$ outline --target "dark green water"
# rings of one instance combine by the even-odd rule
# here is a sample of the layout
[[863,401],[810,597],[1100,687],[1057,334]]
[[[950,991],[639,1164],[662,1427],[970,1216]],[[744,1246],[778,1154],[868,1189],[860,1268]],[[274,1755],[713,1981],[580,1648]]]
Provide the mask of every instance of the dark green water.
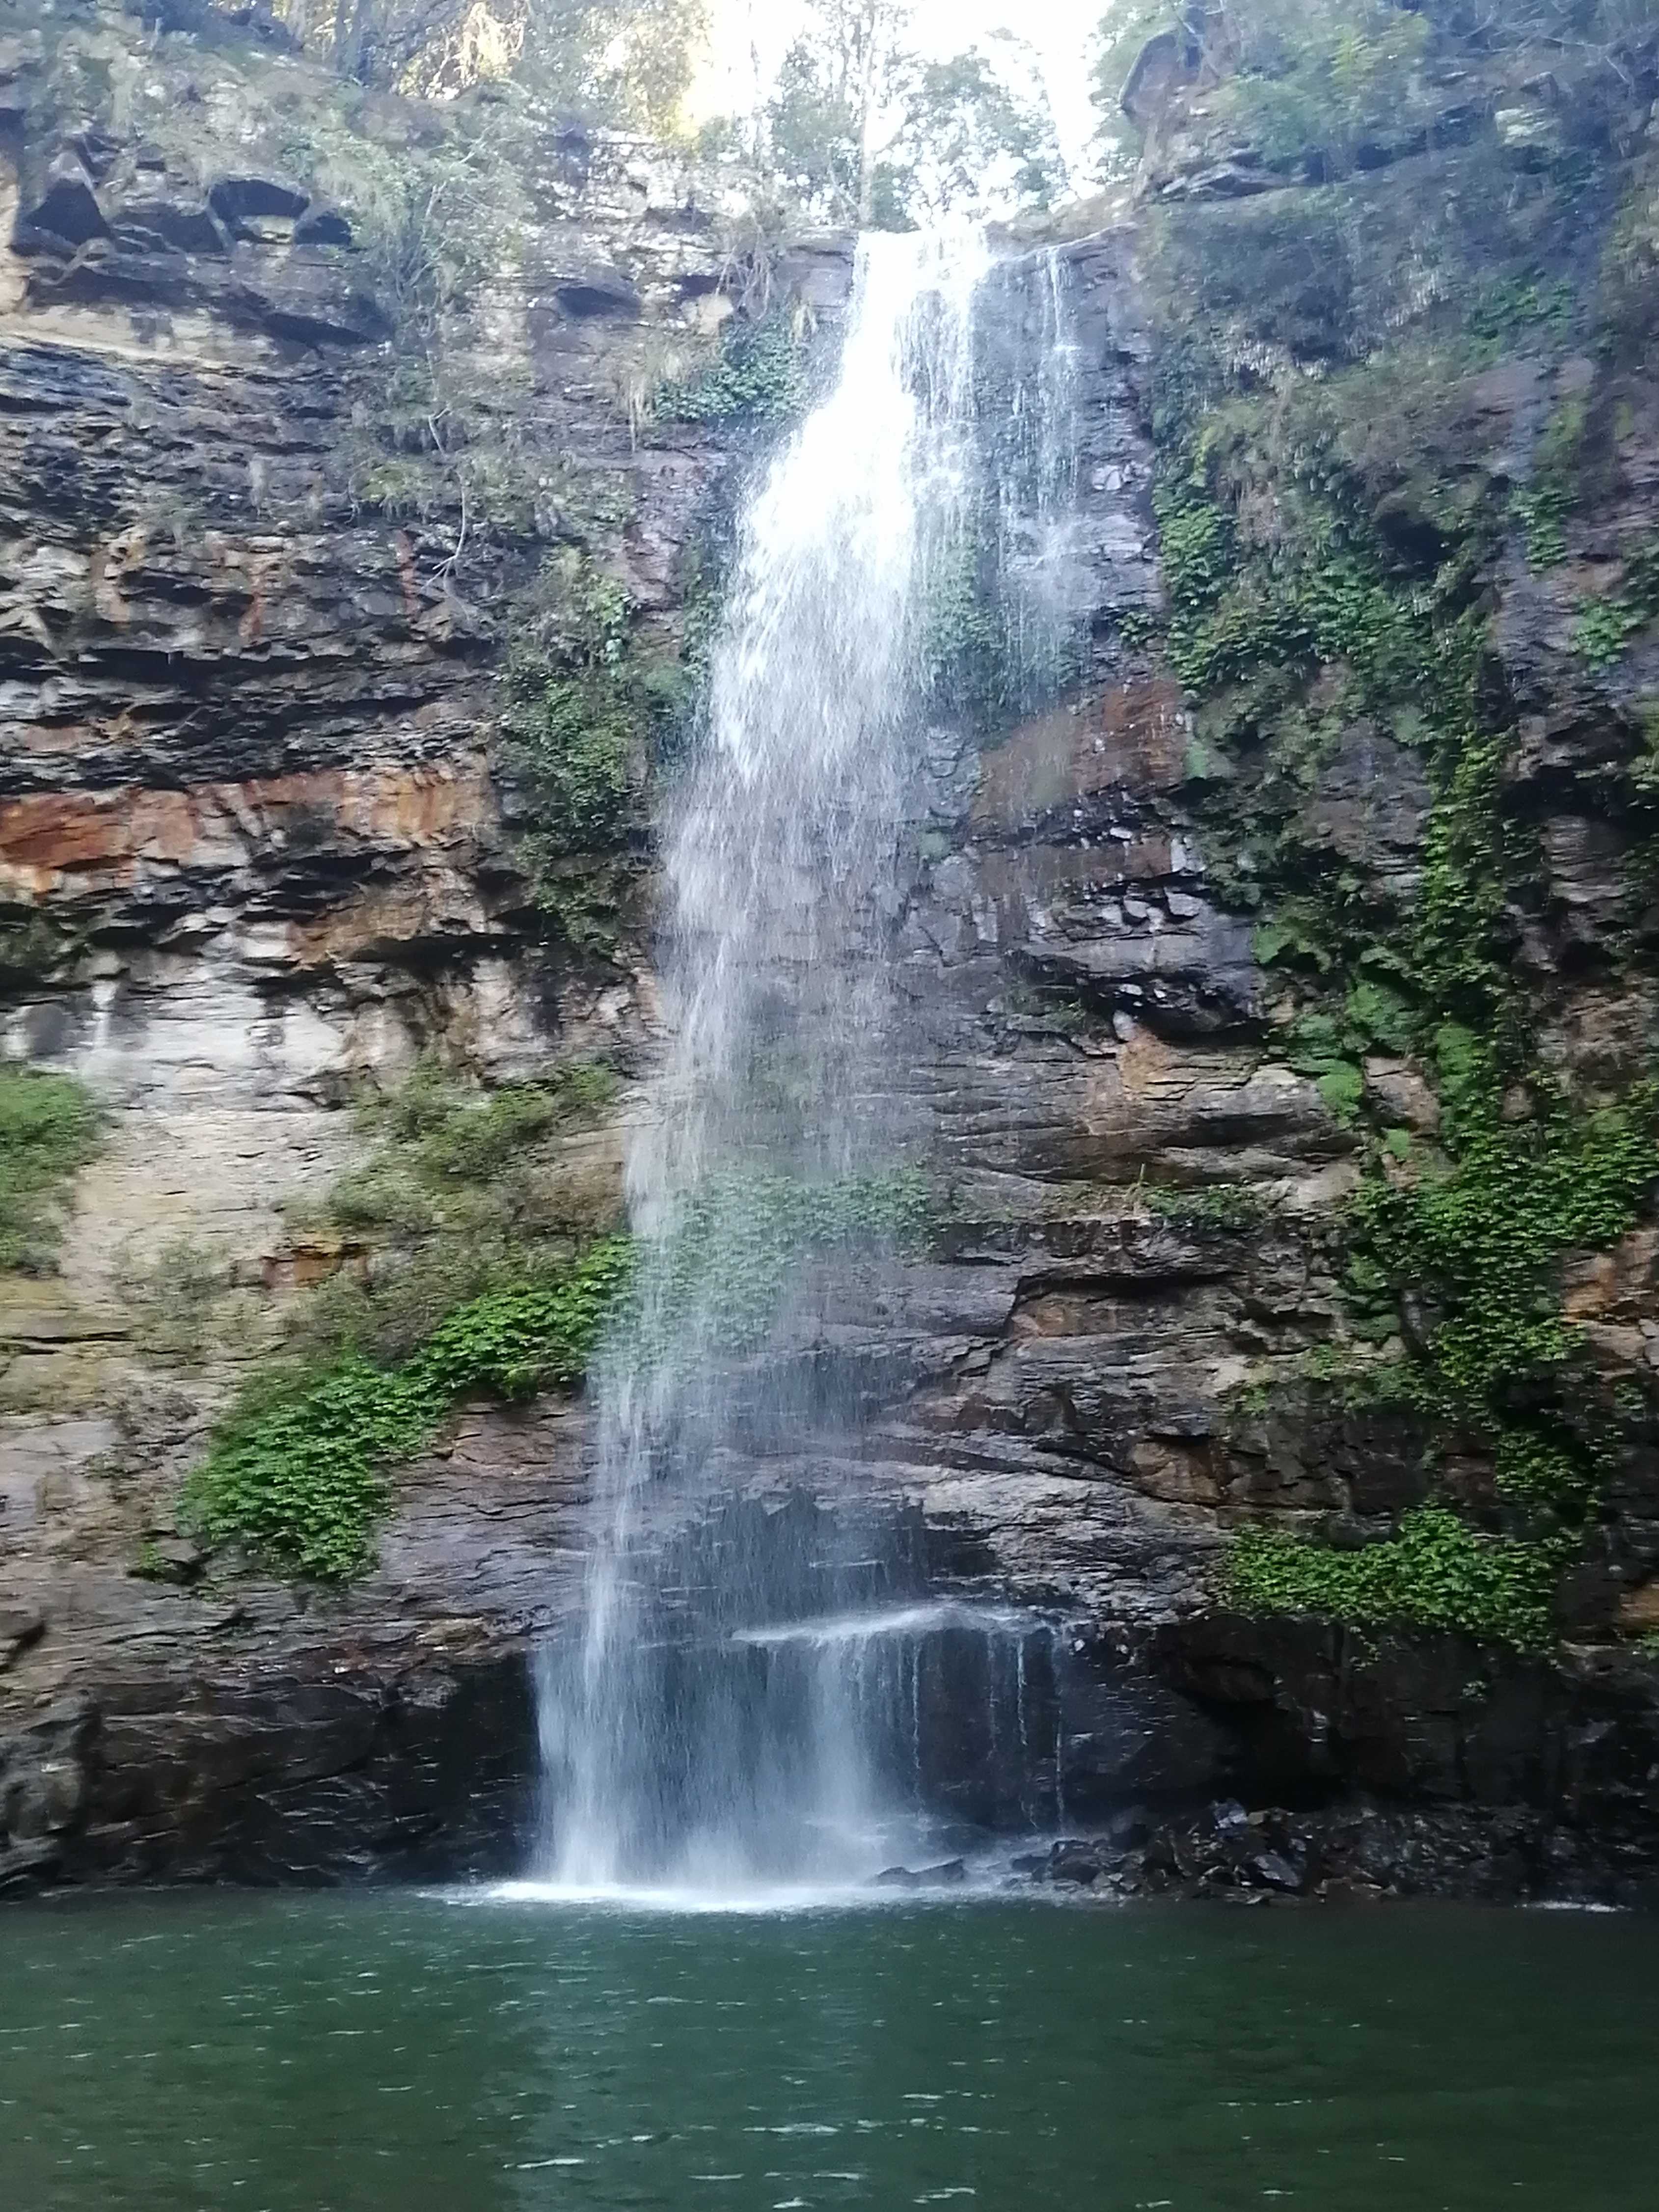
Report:
[[1238,1912],[1219,1908],[1104,1910],[975,1904],[780,1917],[669,1917],[402,1895],[137,1899],[0,1914],[0,2202],[9,2212],[520,2212],[958,2206],[985,2212],[1073,2205],[1091,2212],[1226,2212],[1279,2203],[1336,2212],[1651,2211],[1659,2200],[1659,1924],[1607,1917],[1412,1910]]

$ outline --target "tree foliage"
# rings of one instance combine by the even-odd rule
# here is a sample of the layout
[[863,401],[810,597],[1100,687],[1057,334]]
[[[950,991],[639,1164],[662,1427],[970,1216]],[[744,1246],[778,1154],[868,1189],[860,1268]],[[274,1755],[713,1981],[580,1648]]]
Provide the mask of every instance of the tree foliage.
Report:
[[982,213],[994,205],[1047,205],[1066,182],[1048,99],[1030,50],[1006,33],[997,39],[997,53],[975,48],[943,61],[923,61],[904,42],[911,10],[902,0],[814,0],[808,30],[788,49],[763,119],[767,156],[795,191],[828,219],[897,229],[953,212]]
[[1006,198],[1025,207],[1048,207],[1066,180],[1047,95],[1025,70],[1026,83],[1000,76],[983,51],[969,51],[946,61],[925,64],[916,72],[890,154],[892,194],[910,216],[939,216],[959,210],[981,210],[994,199]]
[[872,222],[880,191],[884,120],[900,95],[911,63],[902,37],[910,12],[905,0],[811,0],[807,29],[787,50],[765,118],[771,161],[806,199],[836,217]]
[[480,80],[515,76],[564,112],[585,119],[665,135],[673,129],[708,33],[708,0],[287,0],[281,11],[290,33],[349,82],[422,93],[453,93]]

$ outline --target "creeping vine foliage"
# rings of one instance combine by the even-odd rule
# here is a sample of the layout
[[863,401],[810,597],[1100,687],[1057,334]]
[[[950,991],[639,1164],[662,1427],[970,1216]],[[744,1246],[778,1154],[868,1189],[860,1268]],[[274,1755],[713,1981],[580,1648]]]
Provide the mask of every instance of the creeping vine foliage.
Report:
[[760,1341],[777,1310],[792,1266],[799,1258],[884,1244],[912,1250],[924,1239],[933,1219],[933,1200],[926,1178],[917,1170],[903,1170],[813,1182],[779,1175],[713,1176],[688,1195],[650,1262],[652,1310],[642,1317],[647,1327],[672,1337],[708,1330],[727,1348],[744,1349]]
[[1393,1291],[1419,1291],[1439,1313],[1428,1360],[1433,1384],[1449,1405],[1478,1408],[1499,1431],[1507,1425],[1505,1400],[1513,1385],[1568,1364],[1573,1350],[1571,1327],[1561,1316],[1556,1271],[1565,1252],[1610,1247],[1633,1224],[1659,1174],[1659,1099],[1645,1085],[1620,1105],[1580,1119],[1557,1104],[1533,1120],[1511,1127],[1495,1114],[1464,1103],[1465,1128],[1449,1170],[1400,1188],[1373,1176],[1361,1192],[1353,1217],[1356,1247],[1370,1273]]
[[1338,1550],[1257,1530],[1242,1534],[1229,1561],[1229,1595],[1245,1610],[1316,1614],[1364,1626],[1401,1622],[1510,1643],[1522,1649],[1540,1648],[1550,1641],[1552,1602],[1556,1578],[1571,1547],[1570,1539],[1528,1542],[1478,1534],[1444,1505],[1430,1504],[1403,1516],[1397,1537],[1355,1550]]
[[51,1265],[58,1235],[57,1208],[74,1174],[93,1157],[99,1141],[100,1114],[89,1092],[74,1078],[33,1071],[0,1071],[0,1269],[41,1269]]
[[[1240,905],[1257,912],[1256,956],[1281,972],[1302,1005],[1285,1045],[1292,1065],[1315,1079],[1333,1113],[1365,1135],[1370,1167],[1346,1220],[1349,1300],[1358,1334],[1405,1334],[1408,1353],[1394,1387],[1449,1432],[1485,1439],[1518,1533],[1490,1537],[1439,1503],[1407,1517],[1395,1538],[1351,1553],[1256,1532],[1235,1551],[1225,1587],[1237,1604],[1364,1622],[1393,1620],[1532,1644],[1547,1639],[1551,1592],[1616,1450],[1617,1417],[1588,1379],[1577,1334],[1561,1310],[1561,1268],[1569,1253],[1612,1245],[1643,1215],[1659,1176],[1659,1097],[1646,1084],[1595,1111],[1577,1104],[1537,1068],[1534,1011],[1516,974],[1510,934],[1538,866],[1533,839],[1504,807],[1504,773],[1513,732],[1489,708],[1482,682],[1486,623],[1477,586],[1486,552],[1516,518],[1534,533],[1533,558],[1547,557],[1578,427],[1564,419],[1547,444],[1543,507],[1517,518],[1510,503],[1430,504],[1441,553],[1431,575],[1378,536],[1364,487],[1342,457],[1343,382],[1252,399],[1226,398],[1180,362],[1183,381],[1166,395],[1157,508],[1170,600],[1168,656],[1200,708],[1195,803],[1224,856],[1213,872]],[[1409,901],[1312,841],[1302,825],[1318,761],[1360,716],[1397,732],[1422,758],[1432,796],[1415,897]],[[1439,1142],[1419,1156],[1407,1133],[1371,1128],[1361,1061],[1369,1051],[1411,1054],[1437,1073],[1442,1111]],[[1659,610],[1659,561],[1628,557],[1623,592],[1581,622],[1578,648],[1588,659],[1613,652]],[[1249,764],[1249,783],[1208,773],[1218,744]],[[1272,484],[1273,528],[1260,527],[1263,481]]]
[[525,614],[525,627],[507,655],[503,751],[525,797],[527,822],[520,848],[538,903],[575,950],[604,952],[613,950],[631,837],[637,823],[636,780],[654,710],[647,672],[635,648],[633,607],[623,587],[585,553],[568,549],[549,558]]
[[995,556],[978,531],[969,531],[929,574],[921,647],[923,663],[933,696],[945,710],[963,716],[976,731],[993,732],[1018,702],[1019,674],[1006,615],[998,593],[987,584]]
[[[374,1532],[391,1500],[388,1470],[428,1446],[455,1405],[474,1395],[516,1400],[580,1381],[603,1333],[611,1322],[677,1342],[688,1327],[708,1333],[726,1352],[758,1343],[781,1304],[791,1265],[799,1258],[884,1243],[914,1248],[933,1218],[928,1186],[917,1173],[903,1171],[810,1183],[781,1176],[719,1178],[693,1193],[649,1261],[630,1238],[612,1237],[592,1243],[575,1265],[541,1279],[489,1290],[449,1314],[405,1361],[387,1368],[348,1349],[321,1372],[252,1395],[225,1424],[185,1489],[185,1512],[210,1542],[236,1540],[276,1568],[325,1581],[347,1581],[373,1565]],[[495,1123],[465,1132],[481,1141],[501,1133]]]
[[1591,603],[1577,620],[1573,636],[1574,651],[1594,670],[1605,670],[1618,662],[1631,642],[1659,617],[1659,535],[1655,535],[1626,556],[1625,582],[1619,592]]
[[1153,1213],[1178,1229],[1208,1229],[1239,1234],[1260,1226],[1267,1211],[1259,1194],[1248,1186],[1226,1184],[1198,1188],[1142,1184],[1136,1194]]
[[347,1580],[372,1565],[374,1531],[390,1499],[385,1470],[429,1443],[452,1406],[471,1395],[525,1398],[541,1388],[579,1380],[599,1331],[631,1278],[633,1251],[625,1239],[608,1239],[594,1245],[566,1275],[546,1284],[486,1294],[453,1312],[414,1357],[391,1371],[349,1352],[322,1376],[231,1417],[185,1488],[185,1511],[210,1542],[235,1539],[279,1568],[323,1580]]
[[694,377],[665,384],[656,395],[652,410],[659,420],[714,425],[776,422],[800,410],[806,392],[804,332],[795,311],[781,306],[758,320],[738,317],[726,325],[717,358]]

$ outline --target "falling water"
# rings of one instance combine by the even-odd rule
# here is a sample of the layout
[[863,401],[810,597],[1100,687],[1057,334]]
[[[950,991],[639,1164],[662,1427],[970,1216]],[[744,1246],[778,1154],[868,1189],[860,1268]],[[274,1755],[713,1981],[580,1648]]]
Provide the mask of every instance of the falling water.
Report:
[[1067,681],[1079,614],[1090,601],[1091,580],[1082,574],[1078,494],[1079,349],[1069,292],[1069,267],[1056,252],[1004,268],[997,319],[1004,336],[1000,402],[987,433],[997,598],[1016,711],[1029,712],[1047,702]]
[[[861,1224],[860,1282],[873,1289],[901,1135],[881,1102],[889,1020],[887,936],[896,912],[900,828],[926,719],[927,626],[940,578],[978,528],[974,314],[989,264],[979,239],[876,237],[862,242],[837,382],[772,465],[749,505],[712,672],[708,723],[667,823],[665,986],[671,1048],[628,1165],[628,1203],[641,1259],[635,1301],[598,1363],[601,1505],[580,1646],[550,1655],[542,1678],[545,1875],[575,1889],[671,1883],[722,1888],[867,1875],[893,1845],[889,1816],[919,1795],[922,1638],[963,1620],[915,1613],[920,1575],[893,1519],[741,1495],[758,1448],[787,1446],[808,1472],[857,1426],[856,1389],[831,1358],[813,1358],[812,1269],[785,1230],[839,1207]],[[967,1632],[1006,1634],[990,1616]]]

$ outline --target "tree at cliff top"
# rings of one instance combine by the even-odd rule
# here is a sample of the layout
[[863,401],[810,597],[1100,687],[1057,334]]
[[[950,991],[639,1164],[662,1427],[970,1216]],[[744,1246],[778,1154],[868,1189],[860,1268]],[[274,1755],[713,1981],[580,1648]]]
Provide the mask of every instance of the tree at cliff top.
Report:
[[1022,42],[1000,33],[997,56],[975,50],[941,62],[923,63],[904,43],[914,11],[905,0],[812,0],[809,28],[788,50],[763,118],[764,151],[771,165],[806,202],[830,220],[857,222],[860,227],[905,228],[925,217],[1019,205],[1047,205],[1065,182],[1053,121],[1034,58]]
[[424,93],[453,92],[479,80],[514,76],[530,83],[561,109],[592,120],[665,134],[672,129],[708,36],[708,0],[280,0],[283,21],[300,42],[352,82]]

